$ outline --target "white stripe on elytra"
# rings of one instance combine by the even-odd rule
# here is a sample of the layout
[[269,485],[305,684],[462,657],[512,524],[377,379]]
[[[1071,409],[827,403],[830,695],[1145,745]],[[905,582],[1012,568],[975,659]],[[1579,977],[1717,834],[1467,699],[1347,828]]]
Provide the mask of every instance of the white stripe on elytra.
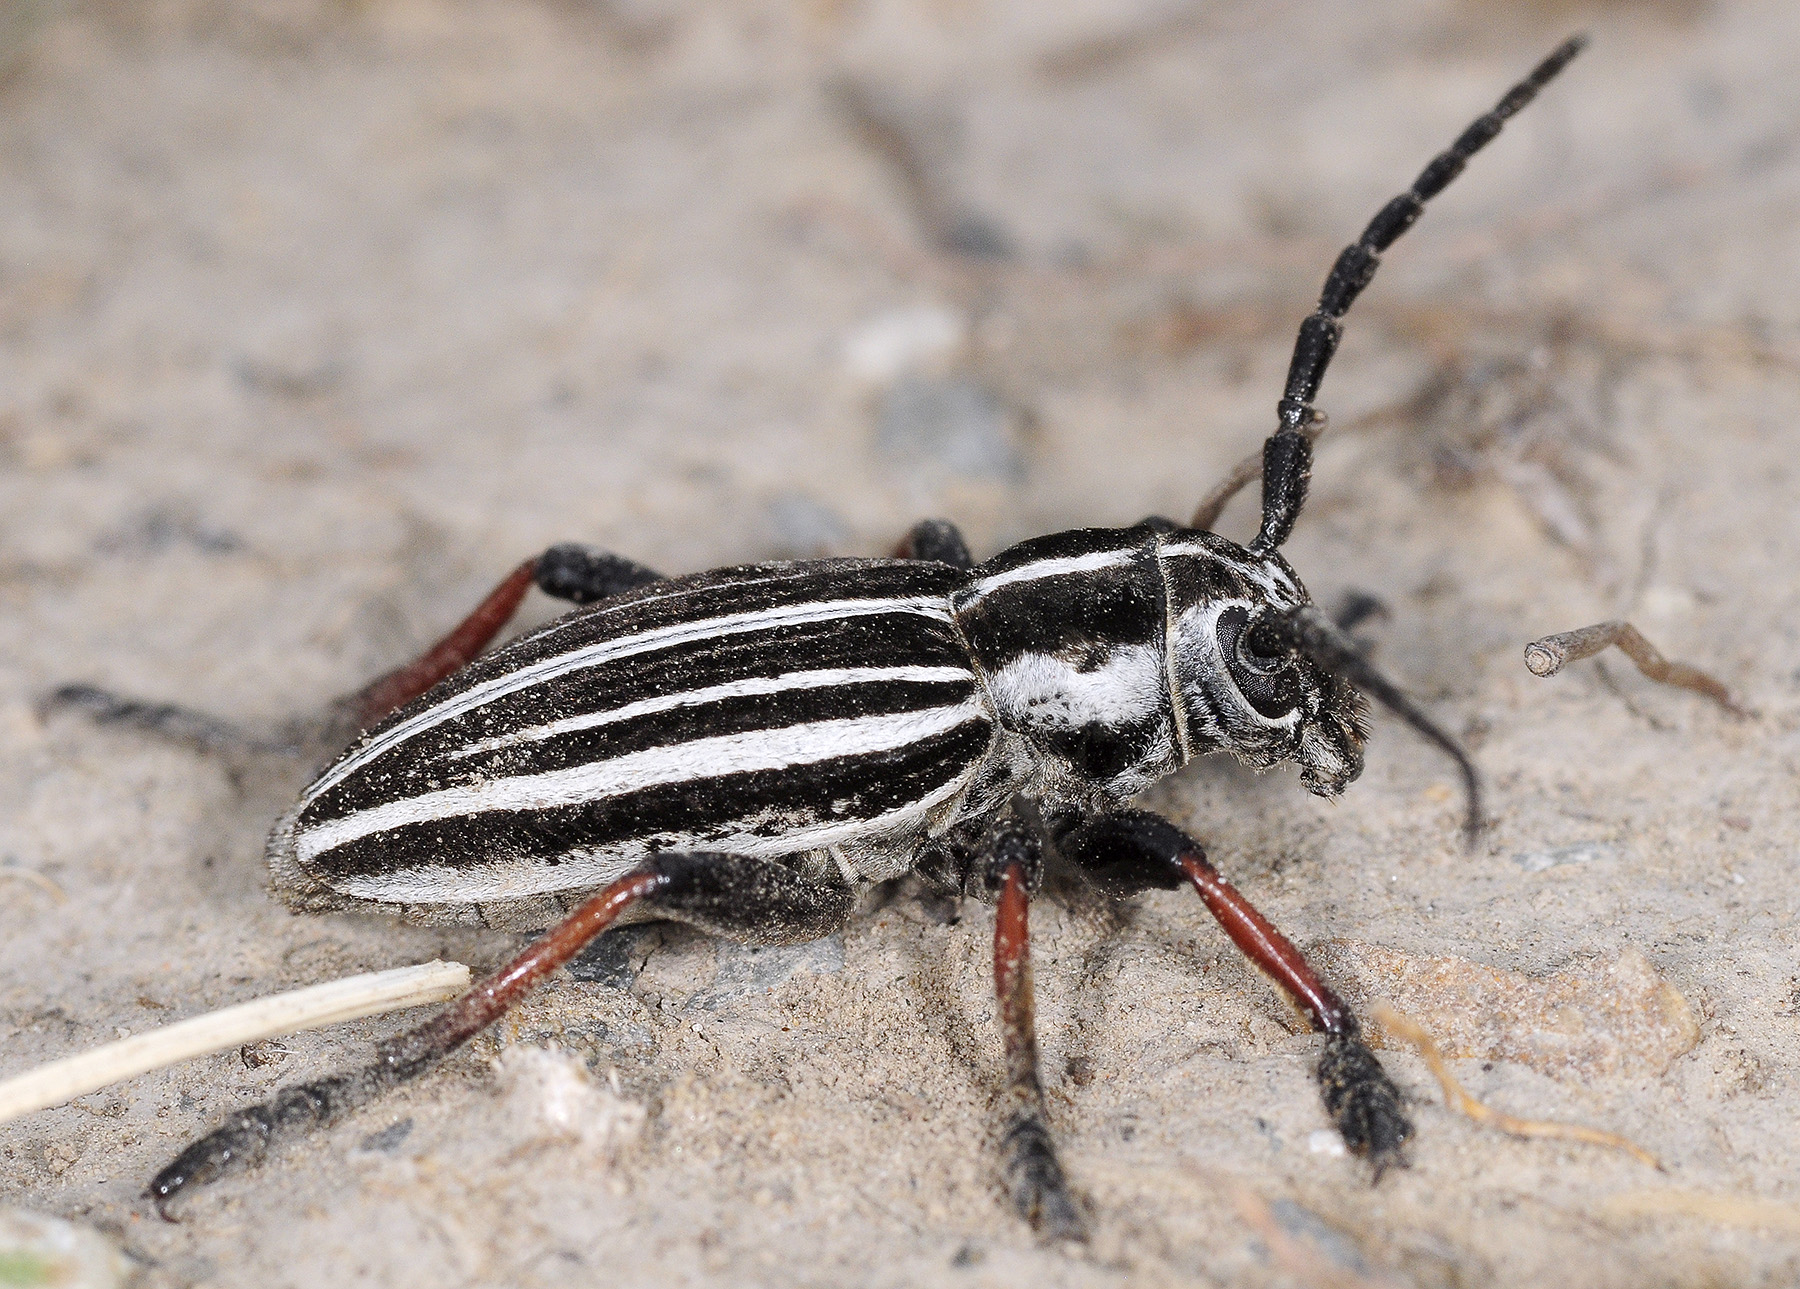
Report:
[[455,760],[529,743],[538,743],[566,734],[679,708],[700,705],[738,697],[779,694],[799,690],[890,681],[927,683],[946,681],[974,682],[973,674],[968,668],[952,666],[896,666],[886,667],[825,669],[786,673],[780,676],[749,678],[638,701],[611,710],[584,714],[485,739],[450,753],[448,759]]
[[950,620],[947,601],[940,596],[808,602],[673,624],[635,635],[614,638],[533,663],[466,689],[387,729],[337,762],[306,791],[299,803],[301,809],[375,759],[409,739],[470,710],[545,681],[621,658],[702,639],[830,619],[898,612]]
[[1136,545],[1119,550],[1097,552],[1079,556],[1061,557],[1041,560],[978,580],[957,598],[960,606],[967,606],[995,590],[1011,584],[1129,564],[1139,558],[1140,548]]
[[[329,878],[332,889],[350,897],[384,903],[437,905],[478,903],[588,890],[619,878],[650,856],[650,847],[640,843],[557,857],[558,863],[503,861],[467,868],[431,865],[372,874]],[[874,818],[823,822],[769,836],[707,837],[704,848],[752,858],[774,858],[895,833],[926,821],[934,810],[963,793],[982,763],[979,759],[961,774],[927,795]]]
[[296,859],[303,864],[330,850],[369,835],[408,825],[496,811],[537,810],[585,804],[655,786],[708,779],[735,773],[784,769],[842,757],[902,748],[974,720],[990,720],[981,697],[974,696],[960,704],[914,712],[833,720],[693,740],[548,772],[494,779],[385,803],[296,831]]

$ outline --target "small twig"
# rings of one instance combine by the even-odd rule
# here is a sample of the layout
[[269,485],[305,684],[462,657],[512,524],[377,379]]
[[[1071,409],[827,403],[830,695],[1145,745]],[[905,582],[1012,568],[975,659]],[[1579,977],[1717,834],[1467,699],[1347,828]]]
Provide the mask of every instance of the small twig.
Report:
[[1747,717],[1752,713],[1737,703],[1726,686],[1703,671],[1684,663],[1668,661],[1627,621],[1611,621],[1548,636],[1526,645],[1525,663],[1535,676],[1548,677],[1557,674],[1567,663],[1591,657],[1616,644],[1634,663],[1640,672],[1653,681],[1690,690],[1705,695],[1736,716]]
[[68,897],[61,887],[46,875],[24,867],[11,864],[0,864],[0,878],[11,878],[37,886],[59,904],[67,903]]
[[[1232,469],[1202,500],[1189,522],[1189,528],[1211,532],[1226,507],[1236,494],[1251,482],[1261,477],[1263,469],[1263,449],[1259,446],[1255,451],[1245,456]],[[1312,418],[1302,432],[1309,442],[1316,441],[1329,425],[1325,413],[1314,410]]]
[[0,1122],[60,1104],[113,1083],[192,1058],[291,1033],[449,999],[468,989],[470,969],[461,963],[436,961],[426,964],[355,976],[236,1005],[160,1028],[55,1061],[0,1083]]
[[1468,1094],[1454,1076],[1430,1035],[1414,1021],[1400,1014],[1384,1001],[1377,1001],[1370,1009],[1370,1016],[1388,1032],[1412,1044],[1417,1050],[1439,1082],[1448,1105],[1470,1119],[1518,1137],[1565,1139],[1617,1149],[1661,1171],[1662,1166],[1655,1156],[1624,1137],[1604,1130],[1581,1125],[1523,1119],[1493,1109]]

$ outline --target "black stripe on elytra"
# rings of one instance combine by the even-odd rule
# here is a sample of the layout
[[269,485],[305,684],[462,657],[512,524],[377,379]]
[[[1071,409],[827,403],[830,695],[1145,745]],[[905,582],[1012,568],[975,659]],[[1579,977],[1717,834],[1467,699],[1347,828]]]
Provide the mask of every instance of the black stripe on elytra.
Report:
[[[408,796],[466,773],[468,768],[455,754],[483,740],[581,715],[614,710],[647,698],[683,693],[750,678],[769,678],[804,669],[948,665],[968,670],[969,658],[949,623],[912,613],[892,613],[823,621],[698,640],[627,657],[537,683],[447,719],[360,767],[308,805],[302,820],[313,824]],[[447,700],[455,691],[433,692],[437,702]]]
[[593,764],[650,748],[672,746],[706,738],[785,728],[822,721],[949,707],[965,702],[976,690],[972,673],[965,679],[933,682],[889,681],[792,690],[775,694],[734,696],[689,707],[675,708],[455,759],[393,758],[394,766],[382,775],[355,775],[308,807],[300,816],[299,828],[352,814],[359,810],[440,790],[524,775],[547,773],[582,764]]
[[[746,772],[654,786],[615,798],[544,810],[496,811],[406,825],[346,843],[317,857],[308,867],[323,880],[377,876],[423,867],[457,868],[510,862],[552,865],[568,854],[617,848],[635,856],[646,845],[653,850],[721,849],[739,834],[772,839],[813,824],[859,822],[894,812],[951,784],[978,762],[988,749],[993,729],[985,717],[974,717],[949,731],[891,751],[844,756],[783,769]],[[456,901],[455,889],[446,889],[444,900]]]
[[416,702],[403,708],[375,727],[375,733],[402,720],[444,694],[455,693],[518,668],[598,643],[683,623],[802,604],[832,601],[947,597],[967,576],[962,570],[916,561],[842,559],[743,566],[663,581],[564,615],[510,642],[474,662]]

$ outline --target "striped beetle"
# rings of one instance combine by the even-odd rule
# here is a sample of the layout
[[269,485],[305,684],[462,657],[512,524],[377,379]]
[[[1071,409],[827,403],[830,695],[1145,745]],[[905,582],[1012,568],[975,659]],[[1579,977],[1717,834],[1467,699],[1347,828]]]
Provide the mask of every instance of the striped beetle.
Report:
[[[1225,751],[1258,768],[1292,760],[1312,793],[1337,795],[1361,770],[1366,693],[1453,756],[1466,784],[1470,836],[1481,818],[1477,777],[1459,746],[1368,664],[1338,626],[1317,610],[1280,552],[1307,495],[1316,396],[1351,304],[1374,276],[1381,252],[1585,43],[1567,40],[1421,172],[1336,259],[1315,311],[1301,323],[1275,431],[1264,446],[1262,527],[1246,547],[1209,532],[1211,505],[1187,527],[1156,518],[1123,530],[1075,530],[1029,540],[975,566],[957,530],[940,520],[916,525],[893,558],[762,564],[667,579],[618,556],[566,544],[522,565],[437,647],[335,706],[334,729],[354,740],[273,830],[268,852],[274,891],[296,910],[377,909],[408,918],[552,930],[425,1025],[382,1044],[366,1068],[284,1090],[192,1145],[150,1183],[161,1211],[181,1191],[261,1158],[276,1141],[332,1119],[442,1061],[611,924],[658,916],[760,946],[812,940],[844,924],[864,887],[913,872],[946,889],[996,901],[995,976],[1007,1068],[1003,1173],[1015,1207],[1045,1235],[1081,1239],[1085,1221],[1058,1163],[1039,1082],[1028,957],[1028,905],[1052,853],[1112,897],[1190,883],[1239,948],[1291,996],[1325,1038],[1317,1073],[1327,1110],[1349,1147],[1381,1170],[1399,1162],[1412,1130],[1399,1092],[1364,1042],[1354,1014],[1176,826],[1129,804],[1142,789],[1200,755]],[[71,685],[55,697],[101,715],[210,741],[216,722]],[[582,607],[478,658],[533,586]]]

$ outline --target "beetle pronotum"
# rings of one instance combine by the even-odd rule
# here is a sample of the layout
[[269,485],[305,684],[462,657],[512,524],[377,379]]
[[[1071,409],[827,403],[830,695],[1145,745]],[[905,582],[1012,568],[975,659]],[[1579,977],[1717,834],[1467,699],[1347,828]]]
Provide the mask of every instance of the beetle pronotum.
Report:
[[[1256,768],[1294,760],[1311,792],[1335,796],[1361,771],[1366,692],[1453,756],[1465,780],[1471,834],[1481,818],[1476,775],[1461,748],[1374,670],[1310,597],[1280,552],[1306,500],[1316,397],[1350,308],[1391,246],[1480,148],[1583,48],[1579,36],[1559,47],[1420,173],[1339,256],[1298,336],[1274,432],[1263,449],[1262,526],[1247,546],[1203,530],[1217,512],[1216,495],[1187,527],[1155,517],[1127,530],[1072,530],[1027,541],[975,566],[958,531],[940,520],[917,524],[891,558],[752,565],[669,579],[618,556],[565,544],[521,565],[437,647],[338,704],[336,727],[354,740],[274,829],[268,851],[274,891],[295,909],[373,908],[412,918],[553,929],[422,1027],[383,1043],[363,1069],[287,1089],[190,1146],[150,1184],[159,1206],[440,1062],[621,918],[666,917],[759,945],[824,936],[851,916],[859,889],[912,871],[951,890],[996,900],[995,981],[1007,1067],[1003,1174],[1016,1209],[1048,1236],[1081,1238],[1086,1223],[1057,1159],[1038,1077],[1028,946],[1028,907],[1051,851],[1113,897],[1191,884],[1234,942],[1297,1003],[1325,1038],[1317,1073],[1327,1110],[1348,1145],[1379,1170],[1399,1162],[1413,1126],[1352,1012],[1175,825],[1129,805],[1140,790],[1201,754],[1228,752]],[[58,696],[102,715],[211,739],[206,719],[73,686]],[[583,607],[481,656],[533,586]]]

